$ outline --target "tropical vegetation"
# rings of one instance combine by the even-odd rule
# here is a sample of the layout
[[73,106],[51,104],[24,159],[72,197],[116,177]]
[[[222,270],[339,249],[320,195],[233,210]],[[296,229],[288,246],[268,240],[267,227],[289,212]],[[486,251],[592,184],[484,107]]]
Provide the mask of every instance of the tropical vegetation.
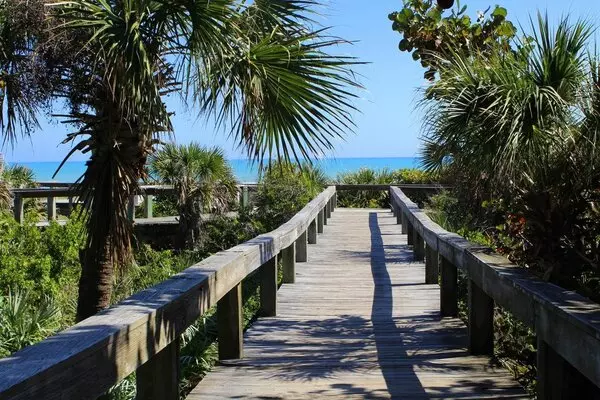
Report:
[[261,163],[274,157],[288,160],[310,157],[332,148],[332,140],[351,130],[352,87],[357,87],[350,67],[356,62],[350,57],[332,55],[329,51],[344,40],[331,37],[311,17],[319,5],[317,1],[175,0],[166,1],[146,0],[76,0],[44,2],[38,0],[29,2],[1,2],[0,7],[0,67],[2,71],[2,116],[0,123],[5,138],[14,139],[19,131],[26,134],[36,127],[39,111],[52,100],[59,99],[64,103],[63,121],[75,128],[64,141],[73,143],[71,154],[80,151],[90,155],[86,171],[77,184],[86,210],[87,242],[81,253],[82,270],[78,303],[78,319],[86,318],[109,305],[115,271],[132,262],[132,226],[127,216],[128,199],[138,190],[139,182],[147,177],[145,165],[162,136],[172,131],[171,114],[164,101],[167,95],[180,95],[202,115],[213,115],[222,126],[227,128],[249,155]]
[[456,7],[450,10],[450,14],[444,15],[444,8],[441,1],[423,0],[405,0],[403,9],[390,13],[388,17],[392,22],[392,29],[404,36],[399,43],[399,51],[411,53],[413,59],[420,62],[426,70],[424,77],[433,82],[440,71],[441,64],[455,53],[460,53],[476,51],[485,54],[491,54],[498,45],[505,50],[511,49],[517,30],[513,23],[507,19],[507,9],[497,5],[491,11],[491,7],[484,11],[479,11],[474,22],[467,12],[467,6],[458,1]]
[[273,164],[263,172],[260,178],[255,200],[255,207],[254,214],[266,231],[273,230],[288,220],[306,204],[326,187],[328,180],[325,174],[318,166],[307,164],[300,165],[283,161]]
[[234,174],[225,157],[222,149],[203,147],[194,142],[186,145],[167,144],[150,157],[150,173],[162,183],[173,185],[177,196],[177,206],[179,218],[179,233],[177,243],[179,249],[192,249],[197,245],[200,237],[202,213],[209,213],[215,215],[221,215],[232,208],[238,191]]
[[[497,6],[489,19],[481,19],[473,26],[464,18],[464,30],[445,29],[455,25],[464,9],[458,7],[447,18],[430,2],[409,1],[402,12],[394,15],[394,28],[406,35],[401,51],[415,51],[419,60],[424,53],[423,66],[434,72],[430,83],[423,91],[421,106],[425,112],[422,158],[425,170],[453,178],[454,191],[432,200],[430,214],[443,225],[462,234],[471,240],[487,245],[543,278],[600,301],[598,186],[600,182],[597,141],[600,124],[600,85],[598,57],[592,35],[594,27],[584,21],[563,18],[553,28],[544,13],[532,19],[526,35],[518,37],[514,29],[509,29],[505,9]],[[505,311],[499,310],[496,316],[498,355],[505,358],[517,375],[530,385],[535,378],[535,342],[532,333]],[[435,21],[443,27],[432,36],[427,31]],[[478,35],[484,31],[491,35],[480,44]],[[486,23],[494,29],[479,31]]]
[[[357,184],[382,184],[386,185],[401,184],[436,183],[444,180],[437,174],[429,173],[419,169],[411,169],[407,168],[395,170],[384,169],[378,170],[363,167],[356,171],[351,171],[339,174],[336,179],[336,183],[356,185]],[[338,204],[343,207],[376,208],[388,208],[390,203],[389,193],[387,191],[375,190],[358,190],[356,191],[341,191],[338,195]],[[418,195],[412,199],[420,204],[424,201],[426,197]]]

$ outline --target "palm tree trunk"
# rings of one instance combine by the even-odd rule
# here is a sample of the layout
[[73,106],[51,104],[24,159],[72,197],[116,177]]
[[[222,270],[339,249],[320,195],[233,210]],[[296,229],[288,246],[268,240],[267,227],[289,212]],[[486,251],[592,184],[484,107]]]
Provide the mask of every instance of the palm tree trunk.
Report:
[[80,251],[80,259],[82,267],[82,271],[79,283],[79,289],[77,311],[77,321],[80,321],[93,315],[109,306],[112,294],[114,267],[111,238],[107,236],[104,241],[104,246],[99,252],[91,251],[88,249]]
[[199,208],[195,200],[186,198],[184,204],[180,204],[179,219],[179,229],[177,241],[177,247],[179,250],[188,249],[190,250],[194,248],[198,241],[200,230],[200,221],[201,217]]
[[130,198],[139,189],[139,181],[144,178],[146,157],[153,149],[151,139],[136,131],[134,123],[122,123],[122,116],[117,107],[108,107],[104,115],[110,114],[97,125],[90,139],[94,142],[92,155],[87,164],[87,168],[79,189],[84,204],[87,210],[87,239],[86,248],[81,253],[82,272],[79,284],[79,294],[76,320],[80,321],[93,315],[110,305],[113,287],[115,270],[125,266],[131,261],[133,225],[127,216],[127,208]]

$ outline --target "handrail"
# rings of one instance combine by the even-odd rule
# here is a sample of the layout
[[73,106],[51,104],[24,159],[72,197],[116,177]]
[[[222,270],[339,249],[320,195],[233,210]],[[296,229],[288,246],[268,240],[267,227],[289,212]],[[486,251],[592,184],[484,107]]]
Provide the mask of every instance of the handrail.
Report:
[[[358,190],[381,191],[386,191],[390,189],[390,184],[336,184],[336,191],[354,191]],[[450,185],[435,183],[430,184],[395,184],[394,187],[398,187],[402,189],[406,189],[413,190],[411,189],[426,190],[437,190],[449,189],[453,187]]]
[[240,358],[242,354],[241,281],[256,271],[260,271],[261,315],[271,316],[276,314],[277,256],[281,251],[285,282],[294,282],[295,262],[306,261],[307,243],[316,243],[317,231],[321,231],[336,203],[336,189],[332,186],[322,192],[290,220],[275,230],[227,250],[220,252],[177,274],[153,287],[140,292],[52,337],[0,360],[0,399],[94,399],[106,392],[109,388],[136,370],[138,399],[177,399],[179,362],[178,357],[179,335],[212,306],[218,305],[219,355],[221,359]]
[[[391,187],[391,203],[404,232],[408,234],[417,259],[426,259],[426,280],[430,283],[438,283],[438,268],[441,275],[441,312],[443,316],[457,316],[456,268],[465,272],[469,279],[469,348],[473,354],[488,354],[493,352],[493,323],[494,303],[502,306],[535,331],[538,342],[538,390],[540,399],[565,390],[569,383],[581,391],[591,383],[600,388],[600,306],[576,293],[539,279],[526,270],[513,264],[506,258],[486,247],[472,243],[458,235],[445,230],[433,221],[397,187]],[[589,382],[582,380],[583,375]]]
[[[43,187],[31,188],[21,188],[11,189],[14,199],[13,213],[16,220],[22,223],[24,219],[24,199],[37,198],[47,198],[47,210],[48,222],[57,218],[56,206],[56,197],[68,197],[70,206],[72,203],[72,198],[79,195],[77,189],[73,187],[71,183],[59,183],[55,186],[47,182],[39,182]],[[145,205],[144,212],[144,218],[148,219],[152,218],[153,200],[154,196],[173,192],[174,188],[172,185],[141,185],[139,193],[130,197],[128,208],[129,219],[135,219],[135,196],[143,196]],[[250,204],[249,193],[250,188],[256,188],[257,183],[245,183],[236,185],[239,191],[239,203],[241,207],[246,207]]]

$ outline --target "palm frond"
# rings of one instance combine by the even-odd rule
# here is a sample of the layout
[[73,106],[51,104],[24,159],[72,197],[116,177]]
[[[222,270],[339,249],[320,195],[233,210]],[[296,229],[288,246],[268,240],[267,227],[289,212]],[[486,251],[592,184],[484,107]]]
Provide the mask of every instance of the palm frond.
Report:
[[[287,2],[285,6],[275,1],[269,7],[297,7],[299,12],[288,19],[271,15],[266,22],[259,23],[253,20],[257,16],[265,16],[265,12],[250,12],[251,7],[229,28],[238,36],[231,51],[208,61],[208,74],[198,79],[197,99],[203,112],[212,113],[222,126],[229,126],[239,145],[247,150],[249,157],[258,161],[262,165],[272,158],[291,160],[311,159],[333,148],[334,142],[353,131],[352,113],[356,111],[352,102],[359,87],[351,68],[358,63],[354,58],[346,56],[335,56],[328,53],[329,49],[347,42],[336,38],[328,37],[325,29],[311,30],[304,22],[304,5],[316,2]],[[272,18],[277,19],[277,25],[271,28]],[[254,7],[267,7],[264,2],[260,2]]]

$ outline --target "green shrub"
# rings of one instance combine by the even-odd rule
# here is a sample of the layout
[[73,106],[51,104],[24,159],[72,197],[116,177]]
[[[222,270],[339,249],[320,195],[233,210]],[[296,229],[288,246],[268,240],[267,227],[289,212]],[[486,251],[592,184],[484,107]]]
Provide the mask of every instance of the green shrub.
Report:
[[50,296],[43,296],[39,301],[28,295],[30,292],[18,289],[8,291],[7,295],[0,297],[0,357],[4,357],[26,346],[36,343],[55,331],[60,327],[60,309]]
[[294,164],[278,163],[273,165],[261,175],[256,196],[256,208],[255,213],[257,221],[262,224],[263,228],[267,231],[273,230],[287,221],[323,190],[327,183],[324,173],[317,167],[306,165],[299,167]]
[[[523,386],[531,393],[535,392],[536,368],[536,352],[535,347],[536,337],[533,331],[519,321],[509,312],[497,306],[494,315],[495,347],[494,353],[497,360],[510,370]],[[443,192],[430,198],[427,207],[427,215],[446,230],[455,232],[472,242],[486,246],[498,250],[498,237],[493,230],[486,230],[478,227],[473,216],[469,212],[468,207],[463,207],[458,199],[448,192]],[[468,324],[468,277],[460,271],[458,281],[459,317]]]
[[[342,173],[337,176],[336,181],[339,184],[350,184],[354,185],[363,184],[378,184],[380,185],[432,183],[437,181],[436,176],[418,169],[401,169],[393,171],[386,168],[380,170],[376,170],[368,168],[362,168],[357,171]],[[364,190],[360,191],[341,191],[338,195],[338,204],[343,207],[374,208],[389,208],[390,201],[388,192],[380,190]],[[418,202],[422,202],[421,198],[412,200]]]

